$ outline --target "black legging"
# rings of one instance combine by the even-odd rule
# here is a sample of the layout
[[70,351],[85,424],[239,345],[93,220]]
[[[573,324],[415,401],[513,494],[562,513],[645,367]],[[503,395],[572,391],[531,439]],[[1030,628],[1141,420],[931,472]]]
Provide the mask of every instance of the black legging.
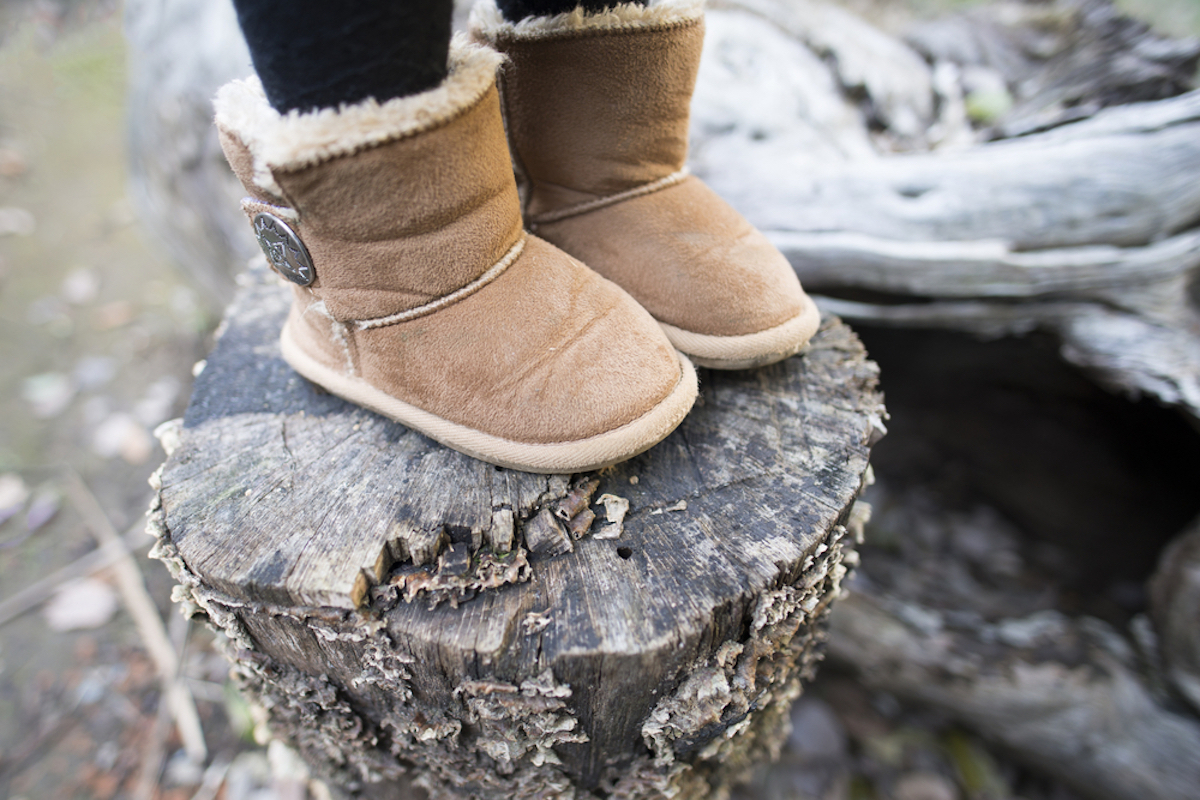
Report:
[[[430,89],[445,79],[454,0],[233,0],[255,69],[271,105],[282,113],[296,109],[303,111],[357,102],[371,96],[380,102]],[[612,0],[496,0],[504,18],[515,22],[527,17],[563,13],[580,6],[591,12],[613,5]]]

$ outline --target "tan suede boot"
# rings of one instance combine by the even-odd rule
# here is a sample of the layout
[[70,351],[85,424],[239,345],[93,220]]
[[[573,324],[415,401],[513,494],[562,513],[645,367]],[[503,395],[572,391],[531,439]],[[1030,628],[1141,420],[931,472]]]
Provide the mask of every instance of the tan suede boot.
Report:
[[450,75],[440,87],[412,97],[283,116],[270,107],[256,80],[229,83],[216,96],[217,123],[229,162],[251,196],[242,203],[274,268],[294,283],[294,303],[282,335],[283,357],[300,373],[334,393],[409,426],[449,446],[492,463],[535,472],[576,472],[628,459],[664,438],[685,416],[697,395],[694,369],[673,348],[653,319],[627,294],[559,250],[523,230],[494,78],[500,56],[488,49],[456,41],[452,48]]
[[627,290],[658,320],[674,345],[699,365],[734,370],[774,362],[798,352],[815,331],[820,317],[785,258],[747,221],[686,170],[689,109],[703,42],[702,3],[695,0],[668,0],[645,6],[627,3],[600,14],[571,13],[510,23],[502,18],[492,0],[481,0],[472,13],[472,35],[502,51],[509,59],[501,73],[502,102],[518,177],[523,181],[525,225]]

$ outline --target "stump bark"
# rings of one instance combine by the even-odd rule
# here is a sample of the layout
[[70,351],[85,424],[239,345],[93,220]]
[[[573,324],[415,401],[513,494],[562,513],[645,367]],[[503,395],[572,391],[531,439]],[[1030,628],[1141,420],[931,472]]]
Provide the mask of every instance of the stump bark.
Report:
[[353,795],[395,797],[398,785],[414,780],[435,797],[665,797],[680,789],[690,798],[720,796],[746,768],[778,751],[790,703],[819,657],[827,611],[854,556],[853,511],[883,415],[875,368],[852,333],[837,320],[827,320],[806,355],[760,371],[703,375],[701,401],[679,430],[648,454],[593,475],[538,476],[489,466],[315,389],[281,361],[276,340],[288,297],[261,267],[238,295],[183,422],[162,432],[170,457],[156,477],[160,501],[152,515],[158,552],[180,583],[175,598],[225,632],[242,686],[267,711],[273,731],[291,741],[335,790]]

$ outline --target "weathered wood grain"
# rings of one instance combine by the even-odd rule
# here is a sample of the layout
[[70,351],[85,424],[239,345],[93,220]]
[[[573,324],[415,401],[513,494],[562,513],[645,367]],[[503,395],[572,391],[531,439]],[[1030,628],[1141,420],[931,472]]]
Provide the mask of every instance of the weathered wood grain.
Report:
[[1180,694],[1196,711],[1200,712],[1200,599],[1200,523],[1194,523],[1163,550],[1157,571],[1150,581],[1151,613],[1159,642],[1158,653],[1165,676]]
[[[725,0],[708,16],[709,32],[693,114],[693,169],[773,239],[788,256],[807,288],[831,297],[821,308],[853,322],[958,329],[997,337],[1044,330],[1060,338],[1062,357],[1128,394],[1148,394],[1200,417],[1200,317],[1195,289],[1200,269],[1195,226],[1200,218],[1200,93],[1191,88],[1200,42],[1165,40],[1100,0],[1060,0],[981,9],[915,30],[909,41],[933,63],[922,61],[904,41],[865,50],[830,28],[847,28],[843,12],[769,0]],[[1016,105],[988,125],[970,125],[968,102],[983,70]],[[931,93],[939,98],[936,120],[928,112]],[[902,120],[924,120],[918,136]],[[756,53],[770,53],[769,67]]]
[[[1200,214],[1200,194],[1195,177],[1200,168],[1200,92],[1103,112],[1095,118],[1043,134],[994,142],[959,151],[896,155],[889,158],[814,162],[808,153],[796,150],[776,157],[769,137],[758,144],[714,138],[701,143],[704,160],[700,168],[707,180],[765,231],[857,234],[901,242],[1002,242],[1013,250],[1026,251],[1091,245],[1140,246],[1188,229]],[[804,276],[804,251],[796,251],[794,261]]]
[[917,26],[905,38],[931,61],[952,62],[969,70],[991,70],[1012,87],[1013,102],[988,134],[1007,139],[1092,116],[1102,108],[1175,96],[1193,88],[1200,43],[1196,38],[1172,39],[1158,34],[1145,23],[1125,15],[1121,6],[1105,0],[1058,0],[1052,3],[988,4]]
[[835,611],[831,655],[861,668],[868,685],[935,709],[986,734],[992,740],[1019,753],[1023,760],[1065,781],[1092,798],[1186,800],[1194,799],[1200,775],[1200,722],[1162,702],[1140,677],[1136,655],[1117,632],[1096,618],[1073,619],[1049,610],[990,623],[955,624],[943,612],[853,592]]
[[[704,374],[701,401],[679,430],[645,455],[592,476],[540,476],[496,468],[444,448],[423,436],[318,391],[282,364],[276,340],[289,296],[259,269],[231,308],[223,335],[201,375],[171,456],[160,473],[159,550],[186,588],[180,596],[227,632],[251,693],[276,710],[319,694],[321,712],[360,732],[349,742],[278,710],[276,723],[342,787],[352,789],[365,779],[346,766],[355,759],[372,765],[366,778],[394,777],[405,763],[435,795],[494,797],[528,790],[530,796],[560,796],[554,786],[573,786],[583,798],[600,789],[629,797],[655,797],[675,786],[710,784],[718,792],[744,768],[776,747],[788,704],[819,653],[823,618],[844,574],[845,524],[867,468],[868,449],[883,428],[875,371],[853,334],[837,320],[827,320],[806,355],[760,371]],[[618,536],[607,527],[622,501],[629,502]]]

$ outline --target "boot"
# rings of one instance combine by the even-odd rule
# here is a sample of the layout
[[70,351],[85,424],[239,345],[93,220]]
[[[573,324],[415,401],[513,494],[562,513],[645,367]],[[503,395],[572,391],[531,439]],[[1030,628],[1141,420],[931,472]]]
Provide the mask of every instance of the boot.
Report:
[[413,96],[280,116],[268,103],[255,79],[227,84],[216,97],[217,122],[225,154],[250,196],[242,202],[272,266],[293,284],[294,301],[280,340],[284,359],[301,374],[339,396],[398,421],[460,451],[495,464],[528,471],[565,473],[594,469],[629,458],[664,438],[685,416],[697,395],[694,368],[676,352],[653,320],[628,294],[523,228],[494,78],[501,57],[489,49],[457,41],[452,47],[449,76],[438,88]]
[[502,18],[492,0],[480,0],[472,14],[472,35],[504,53],[508,59],[501,73],[501,92],[510,145],[522,190],[525,226],[624,288],[656,318],[674,345],[699,365],[731,370],[775,362],[799,351],[815,331],[820,317],[783,255],[747,221],[686,170],[689,109],[703,42],[702,3],[692,0],[668,0],[650,5],[625,4],[595,15],[575,12],[512,23]]

